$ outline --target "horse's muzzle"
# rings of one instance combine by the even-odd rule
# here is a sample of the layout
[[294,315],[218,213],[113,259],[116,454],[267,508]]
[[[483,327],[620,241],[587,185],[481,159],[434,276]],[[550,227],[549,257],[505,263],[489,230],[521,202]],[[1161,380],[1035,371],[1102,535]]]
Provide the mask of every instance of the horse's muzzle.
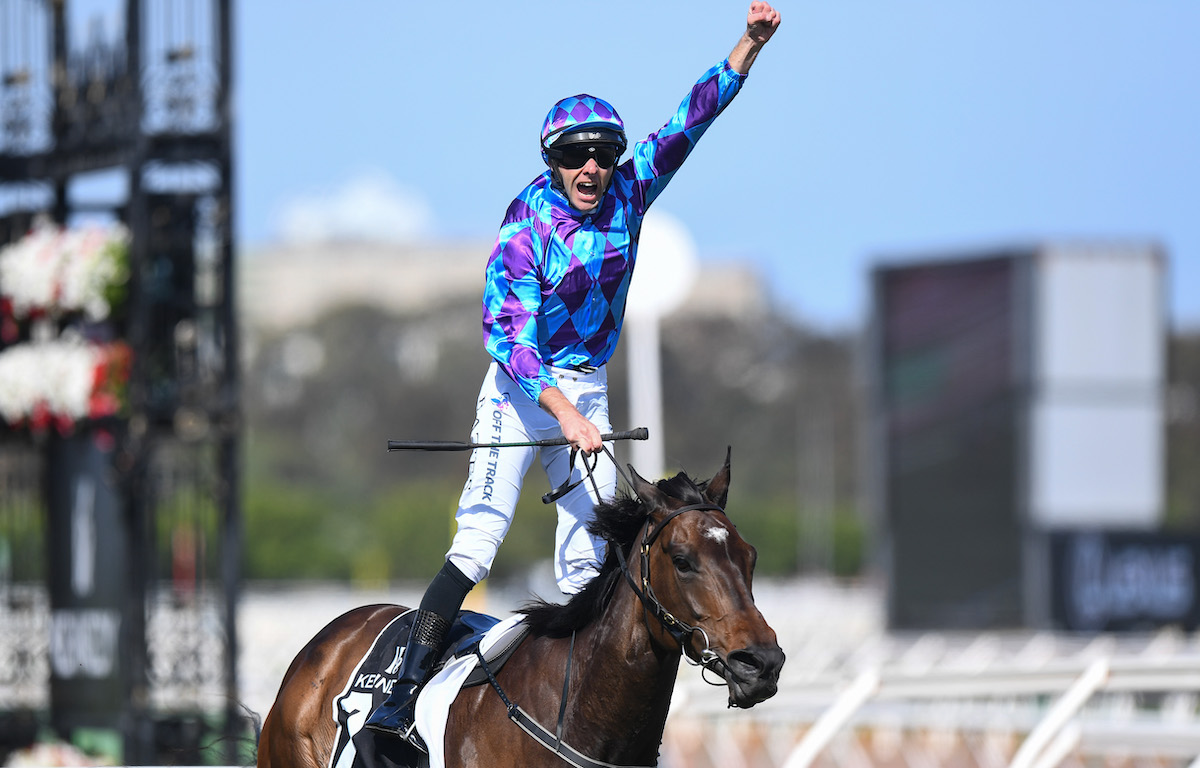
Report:
[[729,690],[729,703],[730,707],[748,708],[773,696],[778,691],[778,678],[786,656],[778,645],[745,647],[729,653],[725,660],[726,670],[726,679]]

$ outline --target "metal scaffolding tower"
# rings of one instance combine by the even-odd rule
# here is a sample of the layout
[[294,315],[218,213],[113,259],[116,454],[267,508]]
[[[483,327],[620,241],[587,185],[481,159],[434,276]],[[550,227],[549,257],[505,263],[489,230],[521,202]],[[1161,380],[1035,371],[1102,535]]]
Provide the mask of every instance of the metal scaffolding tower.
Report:
[[[114,478],[127,552],[122,638],[122,702],[117,720],[127,765],[158,762],[167,743],[213,722],[230,745],[244,721],[238,707],[236,614],[241,561],[240,448],[242,429],[234,269],[232,77],[232,21],[230,0],[126,0],[105,17],[85,21],[74,17],[68,0],[0,0],[0,245],[18,240],[40,216],[69,227],[92,218],[123,221],[131,233],[127,295],[122,311],[97,332],[125,339],[132,352],[127,408],[121,417],[97,426],[117,438],[106,469]],[[29,439],[0,424],[1,452],[31,454],[45,476],[43,504],[80,469],[61,457],[70,454],[69,438]],[[64,736],[89,723],[89,713],[74,706],[68,690],[51,683],[50,724]],[[0,673],[0,711],[6,709]],[[0,511],[12,501],[0,497]]]

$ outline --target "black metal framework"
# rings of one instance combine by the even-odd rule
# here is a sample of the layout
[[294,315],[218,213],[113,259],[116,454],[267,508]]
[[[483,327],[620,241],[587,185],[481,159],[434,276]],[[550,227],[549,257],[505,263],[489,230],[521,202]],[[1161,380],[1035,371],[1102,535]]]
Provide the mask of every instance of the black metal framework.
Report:
[[[38,215],[69,225],[88,215],[122,220],[131,230],[129,292],[126,309],[111,331],[125,338],[133,352],[128,415],[114,430],[122,444],[116,461],[130,521],[131,587],[127,617],[132,635],[146,641],[130,649],[128,692],[133,717],[125,738],[125,762],[133,764],[156,762],[154,721],[187,710],[211,712],[215,700],[231,745],[243,721],[238,705],[236,614],[241,562],[240,449],[242,431],[237,319],[235,315],[232,112],[232,24],[230,0],[115,0],[109,22],[124,27],[110,34],[95,20],[83,40],[68,0],[0,0],[0,245],[20,238]],[[30,465],[28,444],[0,434],[0,475]],[[0,487],[0,526],[17,519],[29,494],[10,497],[11,484]],[[34,611],[36,600],[21,598]]]

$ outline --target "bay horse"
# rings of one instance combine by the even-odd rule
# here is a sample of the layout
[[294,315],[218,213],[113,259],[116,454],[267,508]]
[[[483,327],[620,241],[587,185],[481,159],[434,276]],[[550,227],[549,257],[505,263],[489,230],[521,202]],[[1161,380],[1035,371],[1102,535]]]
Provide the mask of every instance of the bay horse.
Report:
[[[710,481],[696,482],[683,473],[651,484],[631,470],[632,494],[621,493],[614,502],[598,505],[590,529],[609,543],[600,574],[562,606],[536,599],[521,608],[531,631],[488,684],[465,688],[450,707],[443,754],[447,768],[463,766],[513,767],[561,766],[564,758],[517,726],[506,701],[518,706],[550,735],[557,732],[562,746],[585,758],[574,765],[655,766],[680,662],[683,657],[724,680],[730,706],[748,708],[774,695],[785,656],[773,631],[755,604],[751,589],[756,553],[725,515],[730,469],[728,452],[724,465]],[[333,701],[382,628],[406,608],[375,604],[354,609],[331,622],[300,651],[286,673],[276,699],[264,723],[258,749],[257,768],[330,768],[337,727],[332,717]]]

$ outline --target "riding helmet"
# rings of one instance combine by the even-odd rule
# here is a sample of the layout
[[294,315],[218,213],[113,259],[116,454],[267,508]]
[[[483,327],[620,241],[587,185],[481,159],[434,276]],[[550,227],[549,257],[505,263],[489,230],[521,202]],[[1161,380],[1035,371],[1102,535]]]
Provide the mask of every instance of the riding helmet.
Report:
[[547,151],[550,147],[578,143],[606,143],[616,145],[622,153],[627,144],[623,121],[611,104],[602,99],[585,94],[581,94],[561,99],[548,113],[541,130],[541,147],[543,159],[548,165],[550,161]]

